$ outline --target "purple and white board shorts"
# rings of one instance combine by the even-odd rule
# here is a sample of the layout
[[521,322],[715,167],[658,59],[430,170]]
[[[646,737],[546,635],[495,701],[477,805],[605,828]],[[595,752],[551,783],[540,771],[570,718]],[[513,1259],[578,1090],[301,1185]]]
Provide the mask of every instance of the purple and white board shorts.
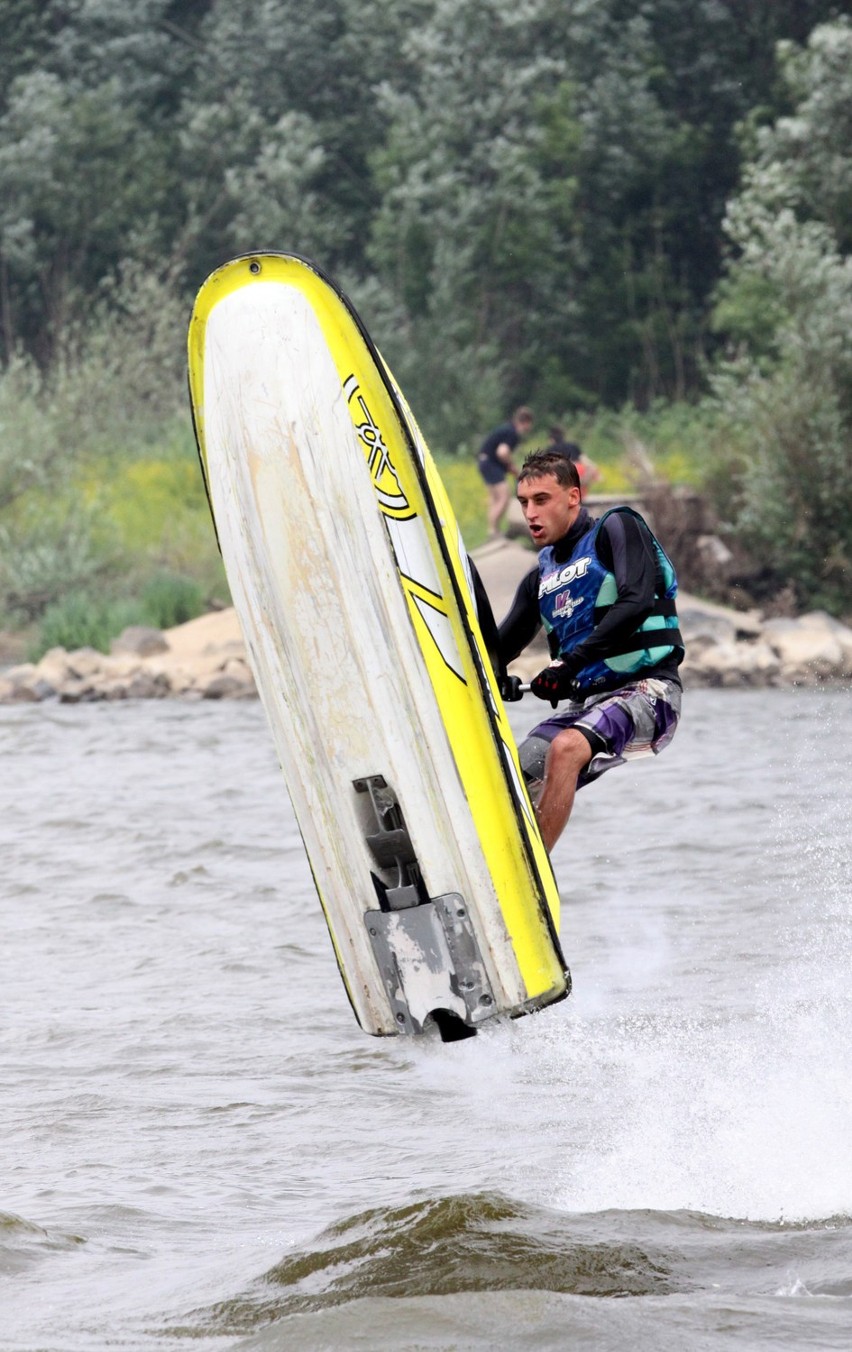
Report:
[[591,696],[583,704],[573,704],[549,717],[533,729],[520,747],[520,762],[532,797],[535,802],[543,782],[546,757],[550,744],[561,731],[575,727],[586,735],[592,747],[592,759],[579,775],[578,787],[584,786],[608,770],[629,760],[658,753],[668,745],[675,733],[680,715],[682,691],[678,683],[664,679],[647,678],[620,687],[616,690]]

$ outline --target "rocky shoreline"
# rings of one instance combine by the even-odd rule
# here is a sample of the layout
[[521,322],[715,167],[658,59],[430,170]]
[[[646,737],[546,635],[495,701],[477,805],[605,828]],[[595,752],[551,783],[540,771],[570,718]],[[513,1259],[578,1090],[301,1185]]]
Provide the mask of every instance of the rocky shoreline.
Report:
[[25,663],[0,670],[0,704],[57,700],[63,703],[175,697],[190,700],[255,697],[257,692],[245,656],[245,649],[234,609],[212,612],[168,631],[138,627],[128,629],[112,643],[109,655],[87,647],[70,652],[62,648],[52,648],[36,663]]
[[[87,702],[106,700],[177,698],[186,700],[254,698],[257,694],[234,609],[212,612],[168,631],[131,628],[114,641],[109,655],[87,648],[69,652],[62,648],[51,649],[36,663],[21,663],[0,669],[0,703]],[[821,611],[791,619],[765,618],[757,611],[740,612],[682,593],[677,604],[688,653],[681,669],[685,688],[814,686],[849,682],[852,677],[852,630]],[[530,551],[512,541],[499,541],[476,552],[474,557],[498,617],[505,613],[518,582],[532,564]],[[527,680],[547,661],[542,641],[526,651],[511,670]]]
[[[812,612],[795,619],[762,619],[757,612],[741,613],[687,595],[679,600],[680,625],[686,642],[686,655],[680,671],[685,688],[762,688],[848,684],[852,678],[852,630],[822,612]],[[512,671],[528,680],[541,668],[544,652],[529,650],[511,666]]]

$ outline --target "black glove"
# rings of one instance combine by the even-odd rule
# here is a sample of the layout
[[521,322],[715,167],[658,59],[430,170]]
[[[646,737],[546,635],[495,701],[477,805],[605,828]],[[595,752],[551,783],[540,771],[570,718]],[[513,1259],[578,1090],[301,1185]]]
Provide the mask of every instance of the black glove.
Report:
[[513,702],[520,701],[523,697],[523,693],[521,689],[522,682],[519,676],[511,675],[507,675],[502,677],[499,683],[500,694],[505,702]]
[[539,698],[550,702],[555,709],[560,700],[569,699],[580,702],[582,699],[576,679],[569,668],[561,659],[557,659],[537,675],[530,684],[530,691]]

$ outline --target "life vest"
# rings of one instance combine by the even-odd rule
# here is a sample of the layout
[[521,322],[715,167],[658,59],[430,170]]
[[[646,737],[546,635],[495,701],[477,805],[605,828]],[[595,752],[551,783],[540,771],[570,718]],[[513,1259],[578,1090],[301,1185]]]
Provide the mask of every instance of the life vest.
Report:
[[[605,567],[597,554],[596,543],[600,528],[612,512],[621,512],[643,519],[629,507],[619,507],[607,512],[582,535],[567,562],[556,562],[552,546],[544,547],[539,554],[539,609],[553,655],[568,655],[588,637],[617,599],[617,584],[614,574]],[[619,685],[632,675],[645,674],[683,645],[676,612],[677,581],[673,565],[657,540],[649,530],[656,557],[656,593],[654,608],[632,634],[617,642],[603,659],[598,659],[580,669],[576,678],[580,691],[589,694]]]

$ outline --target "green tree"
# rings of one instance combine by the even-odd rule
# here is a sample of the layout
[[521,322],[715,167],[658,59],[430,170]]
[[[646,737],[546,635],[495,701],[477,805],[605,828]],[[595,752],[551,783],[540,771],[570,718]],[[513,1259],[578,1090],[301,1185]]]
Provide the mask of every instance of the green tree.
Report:
[[730,343],[729,357],[715,372],[715,402],[740,449],[738,527],[780,579],[793,579],[802,600],[835,608],[847,607],[852,584],[852,357],[848,337],[852,323],[852,144],[849,109],[852,104],[852,24],[842,21],[817,27],[805,48],[784,47],[782,65],[792,106],[792,113],[757,131],[741,194],[730,205],[726,226],[734,250],[719,293],[715,321]]
[[[131,9],[115,0],[78,0],[74,3],[35,6],[27,24],[18,12],[19,59],[9,65],[0,114],[0,332],[6,361],[20,342],[45,365],[60,352],[69,327],[86,315],[93,292],[128,257],[161,261],[175,236],[183,213],[174,119],[191,61],[188,42],[168,29],[173,5],[166,0],[145,0]],[[39,38],[45,44],[36,63],[32,47]],[[187,5],[186,23],[197,6]]]
[[303,252],[336,273],[365,274],[365,246],[377,201],[367,158],[383,134],[375,87],[400,67],[396,54],[405,24],[423,0],[387,4],[374,0],[356,5],[353,0],[248,0],[238,8],[224,0],[216,0],[199,30],[200,50],[180,115],[181,160],[186,187],[187,213],[182,250],[188,271],[197,280],[232,253],[265,248]]
[[505,0],[438,0],[424,22],[410,33],[403,51],[417,78],[397,87],[388,83],[379,91],[388,126],[385,141],[372,159],[380,201],[373,228],[369,257],[393,299],[392,323],[380,320],[384,346],[428,433],[450,447],[495,415],[501,396],[514,401],[529,393],[529,349],[533,325],[553,278],[554,238],[548,211],[542,209],[546,186],[537,154],[546,155],[545,115],[538,110],[546,80],[557,85],[565,63],[549,53],[549,0],[530,0],[510,6]]
[[315,257],[348,286],[441,443],[453,446],[520,397],[556,411],[591,403],[692,395],[699,384],[709,296],[720,272],[723,206],[736,184],[741,154],[733,130],[748,114],[754,127],[773,121],[797,97],[775,63],[775,39],[803,40],[813,22],[832,12],[829,0],[576,0],[298,0],[139,0],[0,0],[4,45],[0,63],[0,359],[7,362],[19,343],[45,366],[63,351],[77,321],[87,322],[90,299],[130,261],[189,291],[226,256],[256,248],[294,249]]
[[146,231],[158,234],[157,208],[174,186],[170,167],[163,159],[158,138],[140,126],[115,80],[77,93],[57,76],[36,71],[13,85],[9,109],[0,123],[0,249],[9,274],[9,297],[1,318],[8,356],[21,336],[44,363],[56,354],[66,333],[103,278],[140,245]]
[[560,39],[568,54],[582,141],[571,168],[574,181],[574,312],[553,336],[554,351],[595,399],[614,404],[628,397],[641,407],[658,397],[681,398],[695,394],[700,385],[707,341],[708,299],[722,269],[722,222],[727,201],[737,186],[741,159],[736,126],[750,111],[764,119],[790,96],[777,80],[774,45],[777,38],[807,36],[806,18],[830,12],[831,5],[699,0],[685,7],[680,0],[602,0],[564,16]]
[[0,113],[5,111],[9,89],[16,78],[28,73],[42,64],[45,50],[50,40],[52,0],[0,0],[0,31],[4,35],[0,48]]
[[[386,81],[378,92],[388,128],[372,162],[379,201],[369,253],[385,295],[377,314],[386,347],[423,416],[447,446],[462,440],[490,402],[490,418],[522,396],[553,410],[630,399],[641,407],[660,397],[691,397],[701,386],[708,331],[709,297],[720,273],[724,204],[736,186],[740,160],[735,128],[756,103],[761,117],[790,95],[777,83],[773,39],[801,31],[802,16],[795,6],[750,0],[744,10],[721,1],[607,0],[569,6],[537,0],[511,5],[508,0],[438,0],[413,27],[403,47],[406,77]],[[805,6],[809,14],[831,8],[816,3]]]

